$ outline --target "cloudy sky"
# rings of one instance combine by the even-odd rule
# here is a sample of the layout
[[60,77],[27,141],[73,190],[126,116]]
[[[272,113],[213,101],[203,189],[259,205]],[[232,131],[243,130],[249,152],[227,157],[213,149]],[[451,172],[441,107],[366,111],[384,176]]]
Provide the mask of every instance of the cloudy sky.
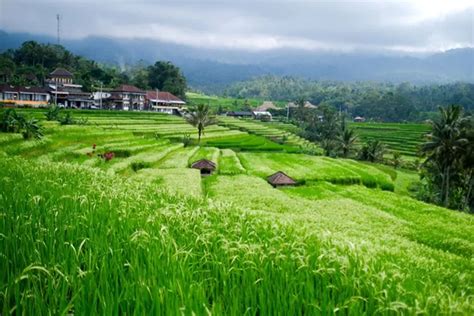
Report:
[[214,0],[161,1],[141,0],[0,0],[0,29],[9,32],[24,32],[56,36],[56,13],[61,14],[61,37],[66,38],[80,38],[90,36],[106,36],[118,38],[147,38],[198,47],[251,51],[262,51],[283,48],[320,51],[325,50],[343,51],[360,50],[418,52],[430,52],[462,47],[474,47],[474,2],[469,0],[421,0],[401,1],[279,0]]

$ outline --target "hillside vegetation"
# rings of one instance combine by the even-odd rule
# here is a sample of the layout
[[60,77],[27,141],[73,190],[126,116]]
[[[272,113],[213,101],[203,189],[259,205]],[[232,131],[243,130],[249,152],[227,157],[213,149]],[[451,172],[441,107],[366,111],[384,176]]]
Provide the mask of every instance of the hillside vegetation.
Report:
[[[24,140],[20,134],[0,134],[0,277],[0,306],[2,314],[198,314],[237,315],[288,314],[327,315],[336,313],[353,314],[474,314],[473,216],[413,200],[405,192],[412,175],[403,171],[347,159],[336,159],[306,154],[304,146],[286,125],[275,124],[269,132],[282,131],[292,142],[278,142],[254,126],[237,129],[217,125],[207,127],[200,146],[196,146],[197,131],[180,118],[152,113],[84,111],[71,112],[74,117],[87,119],[86,125],[60,125],[56,122],[43,120],[44,112],[23,110],[43,121],[45,136],[40,140]],[[299,181],[299,186],[277,189],[266,183],[266,177],[276,171],[283,171]],[[202,157],[217,163],[217,173],[204,178],[189,165]],[[191,142],[183,142],[184,134],[189,134]]]

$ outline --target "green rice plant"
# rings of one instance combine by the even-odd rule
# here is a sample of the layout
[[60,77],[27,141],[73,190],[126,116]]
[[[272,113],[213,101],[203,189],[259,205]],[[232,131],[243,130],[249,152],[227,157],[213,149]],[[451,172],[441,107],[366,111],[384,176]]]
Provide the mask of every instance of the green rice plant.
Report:
[[[338,194],[358,189],[382,195],[369,203],[392,201],[391,205],[371,206],[348,198],[296,197],[290,193],[303,188],[274,189],[261,178],[243,175],[208,177],[209,201],[160,192],[159,184],[128,180],[99,171],[64,163],[37,163],[19,158],[0,160],[0,276],[2,313],[43,314],[53,311],[78,314],[142,313],[173,314],[180,310],[198,314],[210,313],[232,315],[251,314],[333,314],[336,310],[349,314],[435,314],[439,313],[472,314],[472,275],[465,271],[472,271],[472,220],[469,215],[434,207],[405,198],[400,201],[396,194],[354,186],[341,188]],[[186,189],[186,183],[200,183],[190,179],[182,181],[175,173],[168,178],[177,182],[172,187]],[[197,170],[183,169],[195,173],[195,179],[201,178]],[[433,211],[439,216],[439,222],[433,220]],[[137,174],[149,172],[154,169],[142,169]],[[435,230],[444,227],[453,222],[438,234]],[[437,243],[449,238],[447,245]]]
[[177,168],[173,169],[145,169],[138,171],[137,175],[132,178],[141,182],[147,182],[152,184],[151,188],[156,189],[161,192],[166,192],[172,194],[178,194],[184,196],[200,197],[202,195],[201,182],[201,176],[199,170],[195,169],[181,168]]
[[119,159],[112,161],[116,163],[107,165],[109,172],[113,174],[114,173],[122,171],[126,169],[134,162],[138,161],[142,161],[148,163],[153,164],[158,162],[171,152],[180,148],[182,148],[182,143],[173,145],[158,147],[151,151],[146,151],[129,157],[124,159]]
[[221,174],[225,174],[229,175],[245,173],[246,171],[240,162],[239,158],[238,157],[234,151],[229,149],[224,149],[220,150],[220,156],[218,161],[219,163],[219,173]]
[[185,168],[189,166],[190,157],[196,154],[200,147],[185,147],[177,150],[173,151],[166,156],[154,166],[161,169],[178,168]]

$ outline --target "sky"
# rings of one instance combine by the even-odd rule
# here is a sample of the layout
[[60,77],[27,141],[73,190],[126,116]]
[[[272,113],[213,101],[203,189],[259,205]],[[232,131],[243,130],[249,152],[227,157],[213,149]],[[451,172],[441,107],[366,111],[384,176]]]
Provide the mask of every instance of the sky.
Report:
[[307,0],[232,0],[208,1],[183,0],[165,1],[137,0],[0,0],[0,31],[19,32],[56,36],[56,13],[61,15],[60,38],[75,39],[91,36],[104,36],[118,38],[143,38],[202,48],[241,51],[265,51],[281,49],[292,49],[308,51],[387,51],[411,53],[437,52],[455,48],[474,47],[474,1],[466,0],[356,1],[329,0],[325,1]]

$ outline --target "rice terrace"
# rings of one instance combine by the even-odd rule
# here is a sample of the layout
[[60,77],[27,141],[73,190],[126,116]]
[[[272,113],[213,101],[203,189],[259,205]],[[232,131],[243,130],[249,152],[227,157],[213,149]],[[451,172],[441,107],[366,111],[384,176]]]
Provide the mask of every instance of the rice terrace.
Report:
[[[2,286],[0,299],[3,313],[38,314],[43,312],[88,314],[101,313],[168,313],[174,310],[184,314],[275,314],[283,310],[291,314],[417,314],[471,314],[473,310],[473,217],[412,199],[397,178],[407,178],[406,171],[392,168],[392,172],[349,159],[337,159],[306,154],[296,135],[288,135],[287,143],[276,143],[266,137],[225,126],[247,124],[244,120],[224,118],[222,124],[208,127],[199,146],[193,142],[185,146],[180,136],[187,132],[192,140],[197,137],[196,130],[180,117],[153,113],[96,111],[73,111],[75,116],[87,119],[85,125],[61,125],[57,122],[44,120],[44,110],[22,110],[40,119],[46,128],[43,139],[24,141],[20,134],[1,134],[0,184],[2,212],[0,227]],[[293,177],[301,185],[274,189],[266,180],[267,176],[280,170]],[[191,162],[207,158],[217,166],[215,173],[202,179],[198,170],[190,168]],[[109,161],[104,153],[115,153]],[[273,129],[288,133],[276,125]],[[265,123],[251,123],[265,128]]]
[[89,316],[96,315],[261,316],[401,315],[474,316],[474,51],[473,31],[474,3],[466,0],[438,1],[415,0],[407,1],[287,1],[184,1],[0,0],[0,316],[33,315]]

